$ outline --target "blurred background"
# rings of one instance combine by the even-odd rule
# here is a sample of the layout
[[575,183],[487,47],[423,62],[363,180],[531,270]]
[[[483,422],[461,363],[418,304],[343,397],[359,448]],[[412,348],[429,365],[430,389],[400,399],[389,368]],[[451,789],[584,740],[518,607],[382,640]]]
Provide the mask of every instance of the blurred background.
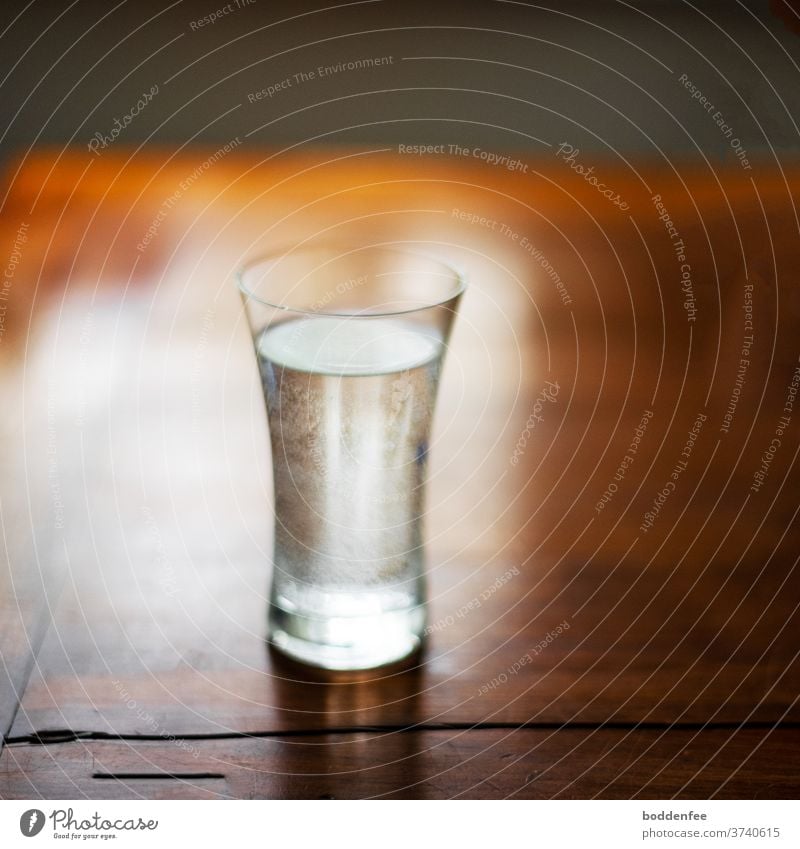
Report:
[[[3,121],[0,156],[7,157],[36,145],[86,145],[97,133],[107,135],[154,85],[158,93],[114,141],[118,144],[219,144],[240,136],[244,145],[395,145],[408,141],[481,145],[541,152],[539,141],[562,142],[610,156],[659,155],[731,160],[735,153],[704,104],[711,104],[751,156],[796,148],[800,90],[793,75],[800,57],[798,3],[793,0],[648,0],[550,3],[364,0],[346,3],[189,0],[173,3],[34,0],[26,5],[4,4],[0,20]],[[700,88],[696,100],[685,80]]]
[[[800,693],[798,550],[800,314],[799,2],[794,0],[544,2],[377,0],[346,2],[34,0],[0,9],[0,245],[0,469],[0,532],[9,568],[0,570],[0,797],[110,797],[573,796],[798,796]],[[426,528],[432,629],[420,664],[406,674],[376,674],[356,687],[283,666],[264,641],[273,520],[269,441],[260,382],[233,275],[256,250],[324,238],[420,245],[466,269],[470,282],[450,341],[431,443]]]

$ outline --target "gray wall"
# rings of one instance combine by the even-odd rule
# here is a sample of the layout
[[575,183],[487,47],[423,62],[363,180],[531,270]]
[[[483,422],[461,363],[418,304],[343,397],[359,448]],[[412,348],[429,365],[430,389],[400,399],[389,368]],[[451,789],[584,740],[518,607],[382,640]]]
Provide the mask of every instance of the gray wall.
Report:
[[[776,150],[782,157],[797,150],[800,108],[800,25],[793,32],[766,2],[551,2],[538,6],[508,2],[367,2],[336,5],[319,0],[318,4],[233,0],[219,19],[203,26],[191,23],[226,6],[223,1],[166,3],[140,2],[34,2],[25,7],[5,3],[0,22],[0,65],[3,112],[0,157],[39,144],[86,146],[95,133],[110,137],[116,120],[131,114],[143,93],[158,85],[158,91],[109,145],[188,142],[218,145],[239,136],[245,145],[352,144],[396,147],[399,143],[455,144],[499,150],[541,151],[540,139],[615,155],[661,156],[735,158],[731,140],[737,138],[748,157]],[[385,64],[300,81],[293,76],[327,64],[381,57]],[[679,80],[684,73],[714,108],[703,106]],[[284,81],[284,89],[252,102],[247,96]],[[772,3],[790,20],[796,0]]]

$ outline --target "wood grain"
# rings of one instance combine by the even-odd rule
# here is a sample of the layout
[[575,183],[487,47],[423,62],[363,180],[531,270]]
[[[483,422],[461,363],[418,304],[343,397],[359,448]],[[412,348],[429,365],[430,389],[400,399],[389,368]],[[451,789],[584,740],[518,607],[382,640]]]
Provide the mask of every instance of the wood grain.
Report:
[[[525,178],[488,167],[341,150],[287,156],[230,155],[180,189],[206,154],[40,153],[7,169],[3,230],[13,235],[24,221],[28,233],[7,306],[0,356],[4,380],[2,516],[9,566],[1,581],[3,674],[0,717],[12,740],[46,730],[161,735],[305,731],[385,725],[423,728],[433,723],[797,721],[800,680],[798,657],[798,408],[792,408],[760,487],[752,487],[783,415],[799,361],[798,221],[793,198],[800,172],[758,164],[751,174],[645,162],[636,173],[600,163],[631,209],[623,213],[558,161],[535,161]],[[413,667],[330,681],[272,656],[263,642],[271,540],[270,470],[263,407],[232,275],[241,260],[266,244],[356,233],[363,239],[423,243],[465,266],[471,280],[446,366],[432,452],[427,522],[432,634]],[[691,269],[689,293],[681,288],[681,263],[653,198],[656,193],[676,225]],[[546,380],[560,387],[532,428],[530,418]],[[642,524],[685,454],[675,485],[645,530]],[[647,423],[632,462],[619,472],[644,417]],[[744,326],[746,301],[752,305],[753,329]],[[742,381],[742,343],[751,334]],[[735,390],[731,426],[722,427]]]
[[465,799],[672,798],[795,798],[796,786],[797,731],[750,730],[681,731],[515,730],[425,731],[397,734],[343,734],[285,738],[155,742],[128,741],[106,742],[87,741],[45,746],[8,746],[0,757],[0,798],[251,798],[346,799],[379,798]]

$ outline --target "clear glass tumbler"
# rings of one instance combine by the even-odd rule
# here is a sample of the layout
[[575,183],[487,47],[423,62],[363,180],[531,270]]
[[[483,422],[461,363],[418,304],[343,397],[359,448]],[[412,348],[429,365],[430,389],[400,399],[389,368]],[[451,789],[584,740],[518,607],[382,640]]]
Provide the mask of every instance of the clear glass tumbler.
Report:
[[463,277],[447,264],[417,252],[388,246],[318,245],[291,249],[252,261],[240,272],[238,281],[252,334],[263,387],[271,439],[275,500],[274,566],[269,611],[269,641],[284,653],[307,664],[338,670],[366,669],[397,661],[413,653],[420,644],[425,623],[425,573],[422,526],[427,451],[442,361],[455,312],[465,285]]

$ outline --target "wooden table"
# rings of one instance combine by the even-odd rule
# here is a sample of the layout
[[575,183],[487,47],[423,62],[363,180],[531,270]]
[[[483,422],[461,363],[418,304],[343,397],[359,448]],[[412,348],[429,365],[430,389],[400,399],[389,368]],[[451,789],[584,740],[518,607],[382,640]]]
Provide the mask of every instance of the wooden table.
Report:
[[[309,153],[114,150],[97,157],[82,151],[40,151],[7,166],[3,187],[1,518],[6,567],[0,577],[0,724],[6,736],[0,764],[0,796],[5,798],[274,797],[794,797],[800,789],[798,615],[800,366],[797,195],[800,169],[757,162],[751,171],[688,163],[597,161],[594,172],[618,202],[559,158],[530,159],[516,172],[471,159],[332,148]],[[254,247],[324,235],[425,244],[466,267],[471,279],[444,374],[431,460],[427,525],[432,631],[425,652],[410,668],[327,678],[274,657],[263,643],[271,540],[271,483],[265,419],[249,340],[232,282],[232,271]]]

